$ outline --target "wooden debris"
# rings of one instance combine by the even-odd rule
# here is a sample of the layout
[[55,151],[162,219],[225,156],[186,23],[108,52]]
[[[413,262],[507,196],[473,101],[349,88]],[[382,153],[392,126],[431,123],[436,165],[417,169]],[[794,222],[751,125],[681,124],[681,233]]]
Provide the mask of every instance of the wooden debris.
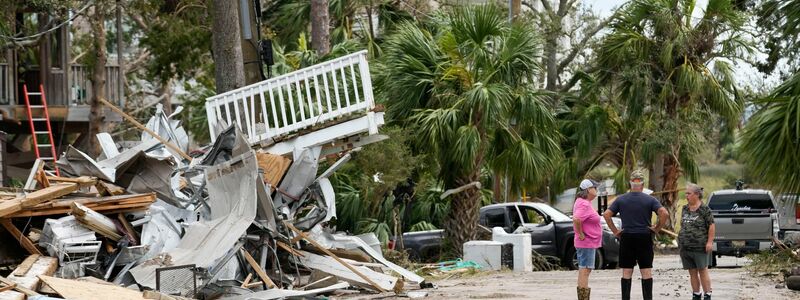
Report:
[[17,267],[12,273],[14,276],[18,276],[20,277],[25,276],[30,269],[33,265],[38,259],[41,255],[39,254],[34,254],[29,256],[20,264]]
[[137,291],[110,284],[105,284],[83,281],[64,279],[47,276],[38,276],[42,281],[49,286],[65,299],[76,300],[90,300],[103,299],[126,300],[140,300],[145,299],[142,293]]
[[24,208],[32,207],[44,202],[50,200],[66,195],[78,190],[78,185],[74,183],[59,183],[43,189],[35,191],[24,196],[2,202],[0,202],[0,217],[10,215],[23,209]]
[[271,289],[277,287],[274,283],[267,275],[264,271],[258,264],[252,256],[243,248],[239,249],[250,266],[254,269],[256,273],[262,281],[267,284],[267,287]]
[[80,188],[83,188],[95,185],[98,181],[96,177],[84,176],[73,178],[53,176],[48,176],[47,178],[49,181],[65,183],[73,183],[78,184]]
[[155,192],[146,194],[120,195],[116,196],[69,198],[58,199],[45,203],[40,204],[33,207],[26,208],[7,217],[18,217],[41,216],[62,214],[66,214],[70,212],[72,203],[80,203],[86,207],[99,212],[101,211],[105,213],[145,210],[156,200]]
[[73,202],[71,205],[73,214],[78,221],[79,222],[86,227],[94,231],[115,241],[119,241],[123,236],[117,231],[116,226],[113,220],[78,203]]
[[123,213],[118,213],[117,218],[117,219],[122,225],[125,230],[127,235],[131,238],[131,243],[132,241],[133,245],[138,245],[139,237],[138,233],[134,230],[133,226],[128,221],[125,217]]
[[250,282],[253,276],[253,274],[252,273],[248,273],[247,277],[246,277],[241,286],[242,288],[246,288]]
[[[372,261],[371,257],[366,254],[362,251],[358,250],[352,250],[332,248],[327,250],[339,257],[342,258],[348,259],[359,262],[364,262],[368,263]],[[318,254],[325,254],[325,252],[316,247],[312,246],[310,247],[302,247],[307,251]]]
[[264,170],[264,181],[272,186],[273,189],[277,187],[290,166],[293,160],[281,156],[260,151],[256,153],[256,157],[260,169]]
[[288,245],[280,241],[277,241],[277,246],[285,250],[291,254],[295,256],[301,257],[303,256],[302,253],[301,253]]
[[35,179],[45,188],[49,187],[51,185],[44,170],[42,169],[41,169],[36,172],[36,174]]
[[355,267],[332,256],[323,256],[304,251],[304,257],[299,259],[303,265],[309,268],[332,275],[340,279],[355,285],[384,292],[391,290],[398,292],[402,290],[403,282],[400,278],[384,274],[384,273],[374,271],[366,267]]
[[[0,281],[8,286],[14,285],[14,291],[6,291],[0,292],[0,300],[24,300],[27,295],[39,295],[35,292],[40,284],[39,275],[53,275],[58,267],[58,259],[46,256],[36,256],[34,261],[29,267],[21,265],[8,276],[8,278],[0,277]],[[20,267],[27,268],[23,276],[18,276],[14,274],[23,273]],[[27,264],[28,259],[22,264]]]
[[0,223],[20,244],[27,251],[31,254],[36,255],[43,255],[43,254],[30,239],[21,232],[17,227],[13,225],[10,219],[4,219],[0,219]]
[[102,196],[112,196],[125,194],[125,189],[121,187],[115,185],[101,180],[98,180],[95,185],[96,189],[97,187],[98,193]]
[[148,290],[147,290],[143,292],[143,296],[145,299],[164,300],[190,300],[192,299],[188,298],[172,295],[167,295],[160,293],[156,291]]

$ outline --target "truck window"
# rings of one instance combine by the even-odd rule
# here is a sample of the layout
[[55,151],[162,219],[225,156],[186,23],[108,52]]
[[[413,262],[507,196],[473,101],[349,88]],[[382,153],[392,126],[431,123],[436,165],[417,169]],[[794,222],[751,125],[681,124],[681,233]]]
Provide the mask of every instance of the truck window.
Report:
[[524,223],[533,224],[539,224],[544,223],[544,218],[538,211],[533,208],[525,206],[519,206],[520,212],[521,212],[524,219]]
[[505,218],[505,208],[497,208],[495,209],[491,209],[487,210],[485,214],[486,218],[487,226],[488,228],[501,227],[506,227]]
[[710,198],[708,206],[713,210],[745,211],[748,210],[770,210],[775,208],[769,194],[731,194],[729,195],[714,195]]

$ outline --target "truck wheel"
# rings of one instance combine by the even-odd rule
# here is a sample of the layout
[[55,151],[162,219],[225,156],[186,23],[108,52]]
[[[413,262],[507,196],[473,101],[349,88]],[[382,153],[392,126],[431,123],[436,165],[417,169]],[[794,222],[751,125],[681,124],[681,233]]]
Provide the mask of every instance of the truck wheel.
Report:
[[794,276],[789,276],[786,280],[786,287],[791,290],[800,291],[800,275],[792,275]]
[[602,251],[600,250],[602,249],[596,249],[595,260],[595,270],[602,270],[605,265],[604,256]]

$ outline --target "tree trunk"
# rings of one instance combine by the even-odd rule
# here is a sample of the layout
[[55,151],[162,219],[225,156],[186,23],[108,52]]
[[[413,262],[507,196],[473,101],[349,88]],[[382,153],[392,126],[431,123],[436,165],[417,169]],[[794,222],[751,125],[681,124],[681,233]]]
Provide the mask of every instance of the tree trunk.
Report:
[[[558,34],[556,33],[556,29],[553,29],[546,35],[545,48],[546,76],[546,90],[551,91],[557,91],[558,69],[557,53],[558,45]],[[550,24],[551,26],[555,26],[555,24]]]
[[218,94],[241,87],[245,85],[245,81],[242,49],[241,49],[240,26],[237,2],[228,0],[213,0],[212,46],[215,65],[215,74],[216,90]]
[[[324,56],[330,52],[330,36],[329,23],[328,0],[311,0],[311,8],[312,46],[319,56]],[[371,23],[371,20],[367,20]]]
[[101,148],[99,143],[95,137],[98,133],[103,131],[104,117],[105,119],[103,106],[98,99],[106,99],[105,89],[106,77],[106,71],[105,67],[107,61],[105,45],[106,44],[105,19],[105,6],[101,2],[97,2],[93,9],[93,13],[89,19],[94,38],[92,46],[95,58],[92,72],[90,80],[92,84],[92,93],[90,112],[88,139],[89,148],[87,149],[90,156],[94,158],[99,156]]
[[667,209],[670,215],[669,220],[666,225],[666,229],[670,230],[674,230],[676,220],[675,215],[677,208],[678,196],[677,198],[678,178],[680,175],[680,163],[674,158],[678,156],[677,155],[677,151],[669,155],[664,155],[663,164],[663,174],[664,182],[661,191],[663,192],[660,196],[662,205]]
[[[464,243],[475,239],[477,227],[479,219],[480,195],[480,191],[475,188],[470,188],[461,192],[451,195],[452,199],[450,205],[450,210],[447,217],[444,221],[445,236],[447,241],[447,245],[451,248],[451,251],[459,257],[463,257],[463,245]],[[479,180],[478,174],[474,174],[469,177],[457,180],[456,185],[461,186]]]
[[649,188],[656,192],[662,191],[664,184],[664,154],[656,154],[653,162],[650,168],[649,177]]

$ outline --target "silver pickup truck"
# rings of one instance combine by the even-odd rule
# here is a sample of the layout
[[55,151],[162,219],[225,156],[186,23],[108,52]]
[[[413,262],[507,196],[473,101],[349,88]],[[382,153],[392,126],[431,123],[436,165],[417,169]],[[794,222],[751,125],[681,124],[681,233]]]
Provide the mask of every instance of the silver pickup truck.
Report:
[[741,257],[746,254],[758,252],[772,247],[772,241],[778,232],[777,214],[773,195],[769,190],[745,189],[743,190],[722,190],[712,193],[709,199],[708,205],[714,216],[716,226],[711,265],[716,266],[716,256],[734,256]]

